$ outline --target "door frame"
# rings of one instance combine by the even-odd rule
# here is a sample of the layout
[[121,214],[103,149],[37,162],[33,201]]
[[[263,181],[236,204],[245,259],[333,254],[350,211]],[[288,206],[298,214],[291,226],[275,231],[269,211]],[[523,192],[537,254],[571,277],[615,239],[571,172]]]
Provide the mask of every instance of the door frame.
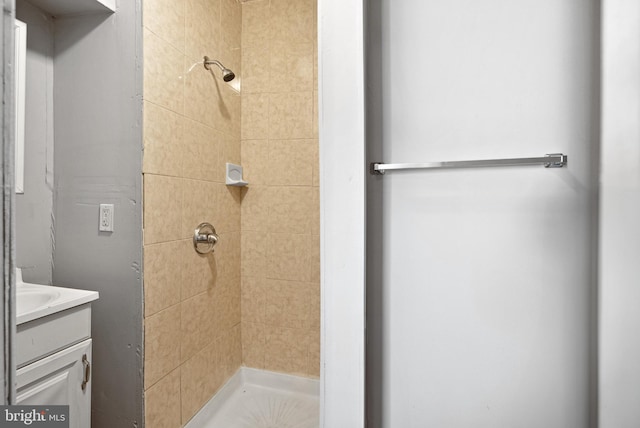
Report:
[[[321,426],[326,428],[342,426],[365,427],[365,252],[366,246],[365,201],[365,164],[364,17],[365,0],[318,0],[319,86],[321,189],[321,266],[322,278],[321,373]],[[617,236],[628,237],[640,232],[640,220],[628,221],[630,217],[640,218],[640,179],[633,182],[623,180],[624,194],[620,194],[621,183],[618,176],[639,177],[633,155],[621,165],[619,151],[625,147],[633,152],[639,151],[640,119],[636,114],[624,114],[640,110],[640,78],[628,79],[628,71],[639,67],[640,40],[637,36],[640,20],[640,8],[634,0],[601,0],[602,75],[600,224],[598,324],[599,338],[598,390],[599,426],[606,428],[617,419],[638,420],[640,409],[634,405],[640,395],[640,337],[634,333],[640,325],[640,314],[635,306],[640,292],[634,281],[640,273],[637,263],[623,263],[616,255]],[[626,246],[633,254],[624,260],[637,260],[640,256],[640,246]],[[620,205],[623,195],[627,205]]]
[[640,327],[640,312],[637,307],[640,300],[640,266],[637,262],[640,258],[640,6],[635,0],[601,0],[601,124],[599,192],[598,291],[598,428],[636,427],[640,416],[640,336],[636,333]]
[[318,0],[318,45],[320,180],[321,208],[321,280],[322,298],[321,339],[321,427],[328,428],[342,427],[361,428],[365,426],[365,296],[366,203],[364,48],[364,0]]
[[14,54],[15,50],[14,37],[14,0],[2,0],[2,14],[0,18],[1,47],[2,65],[0,69],[0,80],[2,80],[2,94],[3,106],[0,121],[2,125],[2,149],[0,153],[0,161],[2,165],[2,172],[1,177],[3,193],[0,208],[2,212],[2,221],[0,225],[0,232],[3,237],[3,244],[0,248],[2,287],[0,310],[0,317],[2,321],[2,330],[0,336],[3,346],[3,351],[0,357],[0,363],[3,368],[0,372],[0,379],[4,385],[2,404],[12,404],[15,399],[15,362],[13,356],[13,340],[15,333],[15,320],[14,309],[15,305],[14,250],[15,246],[14,225],[14,142],[15,138],[14,131],[15,127],[14,120],[15,115],[14,102]]

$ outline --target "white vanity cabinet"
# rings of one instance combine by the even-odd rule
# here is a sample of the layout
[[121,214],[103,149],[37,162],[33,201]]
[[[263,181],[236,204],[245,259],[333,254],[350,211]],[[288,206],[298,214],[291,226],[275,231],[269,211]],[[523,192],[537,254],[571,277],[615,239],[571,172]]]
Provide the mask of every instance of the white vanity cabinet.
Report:
[[98,298],[98,292],[24,283],[18,273],[16,297],[17,306],[15,348],[17,368],[17,404],[45,406],[50,405],[69,405],[69,416],[70,428],[91,428],[91,375],[92,353],[91,324],[91,303]]
[[17,381],[18,385],[16,405],[69,405],[69,413],[70,427],[81,428],[88,428],[91,424],[91,388],[90,379],[91,349],[92,343],[90,338],[23,367],[17,371]]

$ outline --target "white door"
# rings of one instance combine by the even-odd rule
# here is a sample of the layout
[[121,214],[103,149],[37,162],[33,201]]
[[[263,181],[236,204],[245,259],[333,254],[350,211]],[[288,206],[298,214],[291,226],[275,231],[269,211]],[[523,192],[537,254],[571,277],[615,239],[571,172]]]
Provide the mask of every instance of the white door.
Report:
[[89,428],[91,424],[91,384],[90,379],[91,349],[91,338],[23,367],[17,371],[17,405],[70,405],[69,414],[70,428]]
[[517,428],[583,428],[590,427],[595,359],[595,242],[594,187],[598,132],[598,2],[591,0],[374,0],[369,2],[368,31],[368,160],[392,163],[531,157],[560,152],[568,154],[568,167],[556,169],[533,166],[391,172],[368,180],[367,338],[368,426],[374,428]]

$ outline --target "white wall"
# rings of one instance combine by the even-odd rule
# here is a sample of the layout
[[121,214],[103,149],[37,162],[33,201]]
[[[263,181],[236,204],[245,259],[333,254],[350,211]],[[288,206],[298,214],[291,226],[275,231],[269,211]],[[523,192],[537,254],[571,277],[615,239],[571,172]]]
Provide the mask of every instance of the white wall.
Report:
[[600,384],[599,428],[636,428],[640,422],[640,336],[638,332],[640,325],[640,3],[636,0],[603,0],[602,113],[600,231]]
[[352,428],[364,427],[364,407],[365,261],[365,206],[364,91],[363,0],[319,0],[319,75],[321,215],[321,278],[322,300],[321,351],[321,424],[323,428],[347,427]]
[[[54,64],[55,156],[55,198],[54,207],[56,242],[54,253],[53,283],[57,285],[98,290],[101,298],[92,304],[93,362],[92,428],[105,428],[143,426],[143,398],[142,269],[142,55],[142,25],[140,0],[120,0],[116,13],[73,16],[56,19]],[[98,232],[98,211],[100,203],[114,203],[114,233]]]

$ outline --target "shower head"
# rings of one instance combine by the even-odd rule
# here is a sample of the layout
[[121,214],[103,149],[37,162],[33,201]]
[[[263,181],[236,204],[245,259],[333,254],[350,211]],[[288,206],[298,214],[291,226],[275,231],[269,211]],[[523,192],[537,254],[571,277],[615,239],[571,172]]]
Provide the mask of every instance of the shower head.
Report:
[[229,82],[233,80],[235,77],[235,76],[234,72],[229,69],[223,69],[222,71],[223,79],[225,82]]
[[218,61],[216,60],[211,60],[208,56],[204,56],[203,62],[204,68],[211,71],[210,65],[215,65],[219,67],[222,71],[222,77],[225,82],[231,82],[235,77],[235,73],[231,70],[227,68]]

